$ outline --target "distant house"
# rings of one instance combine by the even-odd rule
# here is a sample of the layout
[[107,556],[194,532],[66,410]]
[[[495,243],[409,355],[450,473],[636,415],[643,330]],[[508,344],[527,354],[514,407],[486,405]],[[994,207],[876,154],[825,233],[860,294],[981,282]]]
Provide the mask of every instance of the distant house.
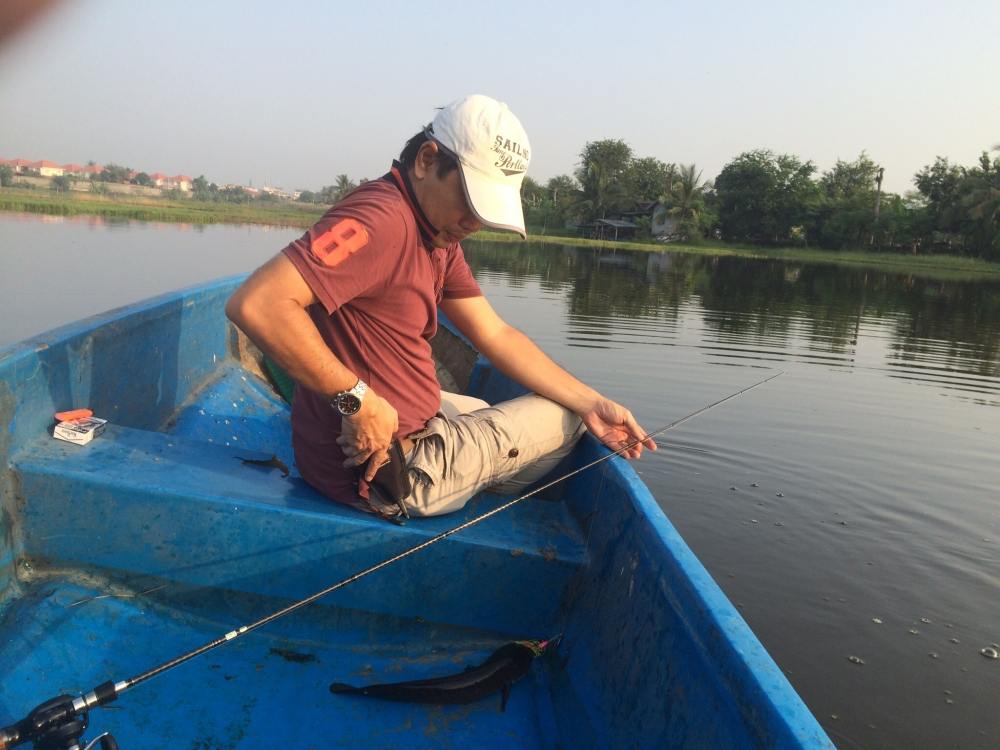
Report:
[[615,213],[605,218],[585,224],[578,225],[577,229],[584,236],[596,239],[625,240],[634,238],[643,222],[647,226],[651,237],[656,240],[665,241],[680,239],[677,220],[670,217],[666,206],[659,202],[643,202],[628,210]]
[[27,168],[38,171],[39,176],[46,177],[55,177],[64,175],[64,170],[62,166],[46,160],[41,160],[29,164]]
[[679,222],[674,218],[670,217],[667,207],[660,202],[656,203],[651,212],[651,216],[650,233],[653,238],[665,241],[669,241],[673,239],[682,239],[679,234]]
[[19,174],[29,167],[30,162],[23,159],[0,159],[0,166],[7,166],[11,168],[15,174]]
[[593,239],[618,240],[633,239],[639,226],[635,222],[625,219],[598,219],[586,224],[581,224],[576,227],[583,236]]
[[89,164],[83,168],[84,176],[90,177],[94,177],[98,175],[104,171],[104,167],[96,164]]
[[81,177],[85,175],[85,167],[77,164],[69,163],[62,166],[65,175],[70,176],[76,176]]
[[640,217],[648,218],[650,235],[654,239],[665,241],[680,239],[678,235],[678,221],[669,215],[667,206],[658,201],[639,203],[633,210],[621,212],[620,217],[624,219],[629,219],[634,221]]
[[660,204],[654,200],[647,202],[640,202],[631,210],[620,212],[614,216],[621,219],[634,221],[641,217],[652,218],[654,211]]
[[167,182],[170,178],[166,175],[162,173],[157,172],[149,175],[151,179],[156,187],[165,187]]

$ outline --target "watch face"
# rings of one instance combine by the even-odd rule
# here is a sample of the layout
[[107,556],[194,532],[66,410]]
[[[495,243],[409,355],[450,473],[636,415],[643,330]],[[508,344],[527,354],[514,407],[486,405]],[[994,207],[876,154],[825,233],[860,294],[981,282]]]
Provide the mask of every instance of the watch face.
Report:
[[336,400],[336,406],[339,412],[344,415],[352,415],[357,413],[360,409],[361,405],[361,401],[357,396],[352,393],[343,393],[338,396]]

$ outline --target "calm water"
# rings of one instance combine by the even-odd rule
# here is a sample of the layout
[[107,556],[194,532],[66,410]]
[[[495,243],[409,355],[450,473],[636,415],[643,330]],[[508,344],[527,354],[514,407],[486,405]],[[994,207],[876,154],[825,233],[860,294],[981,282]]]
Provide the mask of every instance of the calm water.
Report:
[[[736,259],[471,243],[466,252],[484,290],[504,317],[533,336],[557,360],[608,395],[630,406],[646,429],[654,429],[781,369],[785,375],[664,435],[658,452],[635,465],[675,525],[734,602],[840,748],[995,748],[1000,746],[1000,663],[979,654],[1000,637],[1000,283],[959,283],[817,266]],[[0,214],[0,345],[64,322],[196,281],[250,270],[300,233],[296,230],[214,226],[196,230],[163,225],[54,221]]]

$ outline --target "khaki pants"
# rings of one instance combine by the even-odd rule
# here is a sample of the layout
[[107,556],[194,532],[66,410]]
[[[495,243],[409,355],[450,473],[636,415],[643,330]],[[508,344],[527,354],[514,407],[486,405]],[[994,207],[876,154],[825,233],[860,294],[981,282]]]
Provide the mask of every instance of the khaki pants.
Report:
[[425,429],[411,437],[415,441],[407,461],[413,491],[403,502],[409,514],[415,516],[439,515],[461,509],[473,495],[484,489],[507,494],[517,494],[549,472],[572,448],[585,430],[580,419],[574,413],[547,399],[531,394],[492,406],[478,399],[443,392],[441,411],[429,421]]

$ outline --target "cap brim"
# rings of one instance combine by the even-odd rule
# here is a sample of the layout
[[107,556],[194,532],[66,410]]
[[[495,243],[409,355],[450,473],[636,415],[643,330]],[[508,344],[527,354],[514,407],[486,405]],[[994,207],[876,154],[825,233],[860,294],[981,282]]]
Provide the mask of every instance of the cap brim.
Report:
[[468,202],[477,219],[483,224],[492,228],[517,232],[523,239],[527,239],[520,193],[520,181],[516,184],[506,184],[490,178],[472,168],[460,163],[460,173]]

